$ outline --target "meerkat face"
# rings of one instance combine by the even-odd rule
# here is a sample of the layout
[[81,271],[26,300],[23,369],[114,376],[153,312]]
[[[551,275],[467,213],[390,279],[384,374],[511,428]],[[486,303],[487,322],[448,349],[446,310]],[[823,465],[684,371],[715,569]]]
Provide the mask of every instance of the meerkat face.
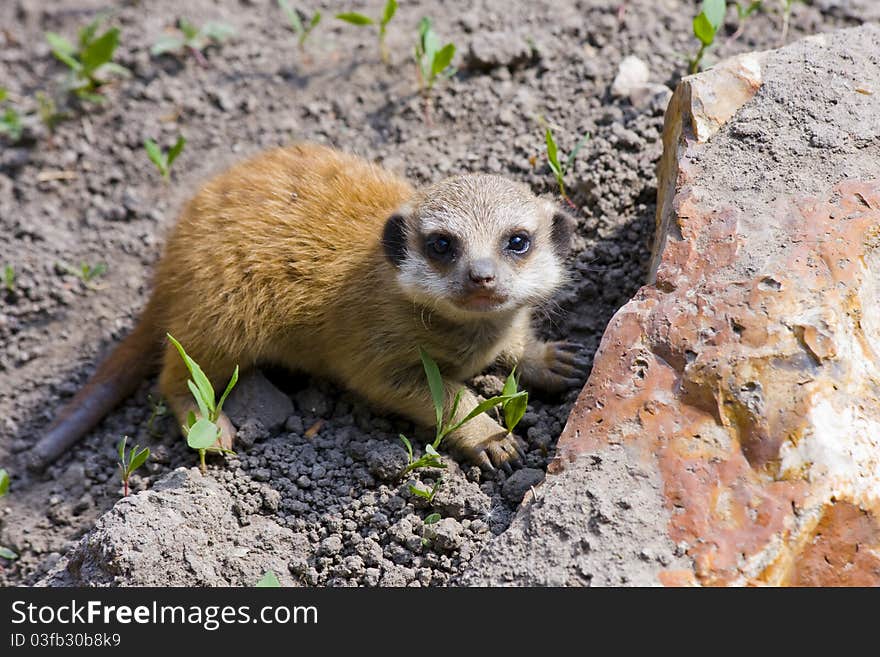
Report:
[[397,269],[397,280],[404,292],[414,300],[447,316],[465,319],[507,312],[547,300],[564,279],[563,260],[568,249],[574,222],[552,202],[535,196],[526,186],[493,175],[470,175],[451,178],[431,186],[419,194],[410,205],[400,209],[386,223],[383,240],[386,255]]

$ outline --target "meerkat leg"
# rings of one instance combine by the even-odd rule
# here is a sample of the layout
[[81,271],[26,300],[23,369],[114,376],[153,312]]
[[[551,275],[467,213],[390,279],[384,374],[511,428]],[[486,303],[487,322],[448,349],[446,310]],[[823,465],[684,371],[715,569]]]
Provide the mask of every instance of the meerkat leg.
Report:
[[[183,360],[174,346],[170,344],[165,349],[162,368],[159,379],[160,391],[181,426],[185,426],[190,412],[195,413],[196,417],[200,417],[198,406],[187,384],[190,374]],[[230,359],[214,360],[202,359],[190,354],[202,368],[218,395],[224,390],[235,365]],[[217,441],[221,447],[231,450],[237,429],[222,411],[216,422],[222,431]]]
[[[443,446],[455,454],[487,470],[493,470],[499,467],[511,472],[513,465],[520,465],[523,455],[522,448],[517,439],[484,412],[444,438]],[[435,410],[423,372],[419,368],[405,385],[377,385],[372,380],[368,385],[358,386],[358,392],[378,405],[404,416],[423,426],[434,426],[436,422]],[[449,424],[453,426],[463,419],[479,403],[475,395],[461,383],[444,380],[445,394],[444,416],[449,413],[459,390],[463,390],[455,417]]]
[[582,346],[576,343],[565,341],[544,342],[536,337],[527,319],[518,322],[517,330],[502,352],[501,360],[511,367],[515,364],[523,384],[551,392],[559,392],[582,385],[590,364],[588,360],[581,355]]

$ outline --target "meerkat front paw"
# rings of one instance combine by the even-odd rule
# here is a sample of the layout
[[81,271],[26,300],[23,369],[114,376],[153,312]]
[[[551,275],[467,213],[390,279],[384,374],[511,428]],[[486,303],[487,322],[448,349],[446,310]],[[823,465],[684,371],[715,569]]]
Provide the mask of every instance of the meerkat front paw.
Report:
[[528,349],[519,363],[522,382],[528,386],[533,386],[551,392],[559,392],[581,386],[586,377],[590,364],[589,360],[580,355],[582,348],[580,344],[564,341],[555,342],[536,342]]
[[486,470],[491,471],[501,467],[509,473],[516,467],[521,467],[525,458],[523,447],[518,438],[504,429],[488,416],[484,414],[475,418],[447,437],[451,451]]

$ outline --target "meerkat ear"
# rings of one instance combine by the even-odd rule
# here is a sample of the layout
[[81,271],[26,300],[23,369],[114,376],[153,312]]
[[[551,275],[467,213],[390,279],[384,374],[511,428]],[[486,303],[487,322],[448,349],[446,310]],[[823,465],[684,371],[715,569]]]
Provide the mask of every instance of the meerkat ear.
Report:
[[576,227],[576,220],[570,214],[559,208],[555,208],[552,218],[552,229],[551,236],[555,249],[559,255],[563,256],[567,254],[571,247],[571,240]]
[[407,245],[406,226],[406,216],[401,212],[395,212],[386,222],[384,228],[381,242],[386,256],[391,263],[396,267],[400,267],[406,256]]

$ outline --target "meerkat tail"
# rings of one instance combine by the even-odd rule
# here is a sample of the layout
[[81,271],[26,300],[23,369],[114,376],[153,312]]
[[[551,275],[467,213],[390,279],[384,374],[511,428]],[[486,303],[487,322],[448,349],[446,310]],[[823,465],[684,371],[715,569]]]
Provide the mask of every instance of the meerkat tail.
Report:
[[157,325],[154,304],[150,302],[132,332],[106,357],[86,384],[61,411],[45,434],[31,449],[26,457],[28,468],[33,471],[42,471],[81,439],[115,407],[131,395],[146,377],[158,370],[162,334]]

